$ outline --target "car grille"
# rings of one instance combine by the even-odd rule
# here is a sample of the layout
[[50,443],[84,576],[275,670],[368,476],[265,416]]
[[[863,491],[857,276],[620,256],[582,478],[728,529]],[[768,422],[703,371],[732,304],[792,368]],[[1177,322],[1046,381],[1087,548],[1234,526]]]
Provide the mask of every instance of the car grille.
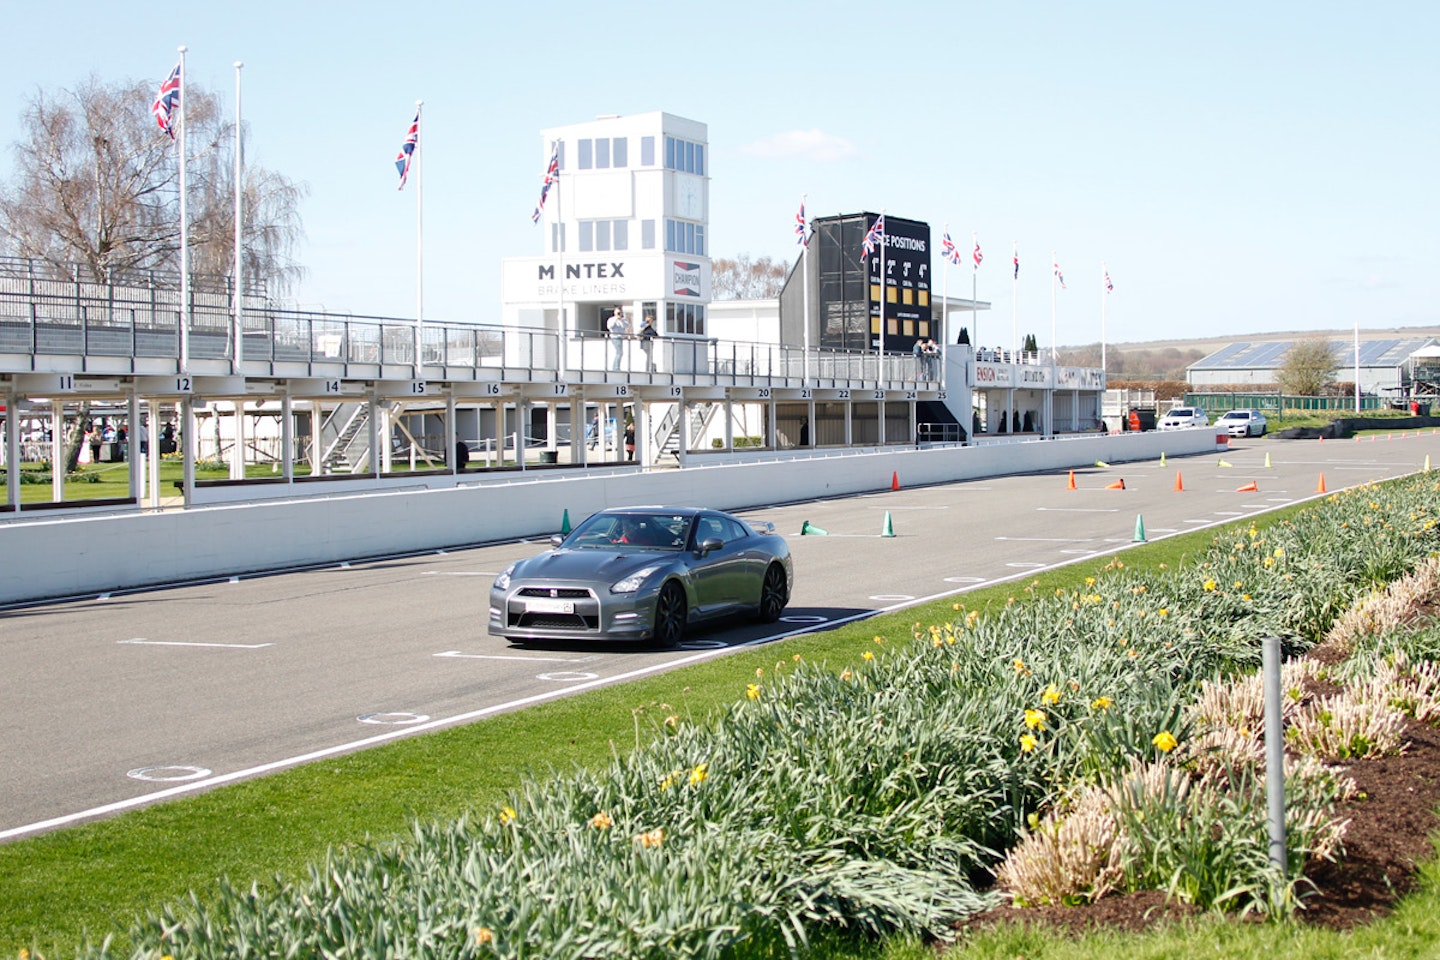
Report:
[[513,620],[512,625],[520,628],[570,630],[598,630],[598,616],[569,615],[548,613],[542,614],[521,613]]
[[583,588],[560,588],[526,587],[517,591],[516,595],[520,597],[554,598],[563,599],[588,599],[592,597],[591,591]]
[[[592,591],[583,587],[560,587],[528,586],[519,588],[507,605],[506,614],[507,625],[514,628],[575,632],[582,631],[598,631],[600,626],[600,603]],[[538,598],[574,601],[574,613],[544,612],[532,612],[525,609],[526,598]]]

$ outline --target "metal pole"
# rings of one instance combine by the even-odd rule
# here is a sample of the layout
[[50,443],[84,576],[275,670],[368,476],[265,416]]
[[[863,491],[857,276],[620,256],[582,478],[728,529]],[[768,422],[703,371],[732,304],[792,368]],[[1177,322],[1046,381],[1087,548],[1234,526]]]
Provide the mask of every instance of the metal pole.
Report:
[[235,194],[235,220],[234,231],[235,259],[233,292],[235,300],[234,307],[235,326],[232,373],[239,374],[243,358],[243,220],[242,195],[243,167],[243,148],[241,102],[241,71],[244,63],[238,60],[234,62],[236,91]]
[[1286,864],[1285,787],[1282,706],[1280,641],[1278,637],[1268,636],[1262,639],[1262,661],[1265,719],[1266,780],[1269,831],[1269,860],[1284,876]]
[[186,171],[187,107],[188,98],[185,92],[185,55],[188,48],[183,45],[178,48],[180,56],[180,127],[178,165],[178,182],[179,196],[181,297],[179,351],[181,372],[189,371],[189,334],[191,313],[188,244]]

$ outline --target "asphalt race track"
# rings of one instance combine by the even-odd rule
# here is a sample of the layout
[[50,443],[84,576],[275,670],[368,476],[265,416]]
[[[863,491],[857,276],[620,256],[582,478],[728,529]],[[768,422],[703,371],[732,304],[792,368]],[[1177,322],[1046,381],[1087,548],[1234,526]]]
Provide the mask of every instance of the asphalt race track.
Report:
[[[0,611],[0,694],[11,722],[0,746],[0,842],[314,759],[712,656],[730,648],[970,589],[1131,545],[1140,518],[1149,540],[1230,521],[1315,496],[1322,473],[1329,491],[1420,470],[1429,455],[1440,468],[1440,435],[1411,435],[1375,441],[1236,441],[1228,453],[1077,470],[1072,491],[1065,471],[931,486],[894,490],[745,511],[750,519],[772,521],[791,543],[797,583],[785,620],[769,627],[740,622],[694,636],[677,650],[567,645],[548,649],[515,646],[486,634],[487,591],[494,575],[513,559],[546,549],[541,540]],[[799,536],[806,521],[829,535]],[[888,512],[895,536],[882,537]]]

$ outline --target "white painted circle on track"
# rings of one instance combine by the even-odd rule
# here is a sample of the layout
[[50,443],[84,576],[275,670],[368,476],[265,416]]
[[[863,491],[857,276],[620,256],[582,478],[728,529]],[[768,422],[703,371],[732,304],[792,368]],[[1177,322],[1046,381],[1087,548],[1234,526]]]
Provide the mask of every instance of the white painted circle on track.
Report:
[[1091,555],[1098,551],[1085,549],[1061,549],[1060,553],[1068,555]]
[[722,641],[714,640],[696,640],[684,642],[678,645],[680,648],[699,650],[724,648],[728,645]]
[[882,602],[902,602],[916,599],[911,595],[872,595],[869,599]]
[[181,782],[205,778],[212,775],[212,771],[206,768],[186,765],[168,765],[139,768],[128,771],[126,776],[131,779],[147,782],[167,783],[174,782]]
[[808,615],[781,616],[781,622],[803,624],[810,624],[827,622],[829,618],[822,616]]
[[1038,562],[1011,562],[1006,564],[1008,567],[1017,568],[1034,568],[1047,566],[1046,564]]
[[952,583],[981,583],[986,582],[987,578],[968,576],[958,576],[956,577],[949,577],[943,578],[943,582]]
[[575,671],[557,671],[559,672],[544,673],[537,675],[537,679],[556,682],[572,682],[598,679],[599,675],[594,673]]
[[359,722],[374,725],[406,725],[426,722],[431,718],[427,715],[405,712],[389,712],[364,715],[357,718]]

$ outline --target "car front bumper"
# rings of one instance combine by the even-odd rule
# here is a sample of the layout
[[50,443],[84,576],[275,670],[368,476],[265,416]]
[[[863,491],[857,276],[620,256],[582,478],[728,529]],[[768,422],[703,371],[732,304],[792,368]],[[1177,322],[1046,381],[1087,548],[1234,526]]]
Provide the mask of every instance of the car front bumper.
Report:
[[655,590],[643,588],[631,594],[615,594],[592,584],[569,584],[512,582],[508,590],[491,589],[488,632],[493,636],[522,640],[565,639],[645,640],[654,635]]

